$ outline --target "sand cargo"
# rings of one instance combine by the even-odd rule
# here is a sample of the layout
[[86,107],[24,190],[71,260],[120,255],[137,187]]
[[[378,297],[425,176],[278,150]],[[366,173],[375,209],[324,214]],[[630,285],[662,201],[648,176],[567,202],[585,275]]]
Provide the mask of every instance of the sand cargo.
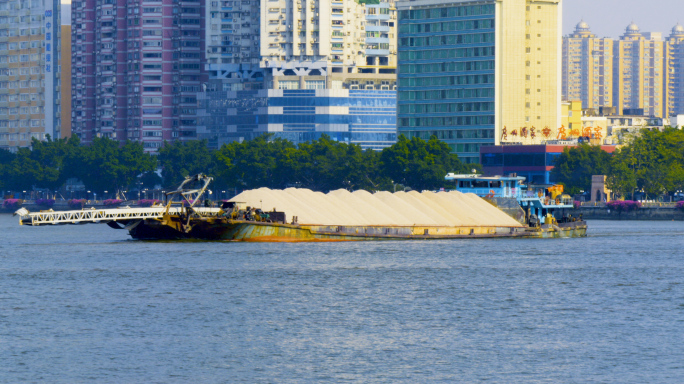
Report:
[[302,241],[338,241],[519,237],[574,237],[586,235],[586,223],[578,222],[533,226],[523,225],[483,199],[473,194],[455,191],[445,192],[376,192],[338,190],[324,193],[303,189],[274,190],[263,188],[243,192],[218,208],[203,207],[201,198],[212,178],[198,175],[187,179],[177,191],[169,193],[167,204],[144,208],[124,208],[104,210],[89,210],[58,212],[16,212],[21,216],[20,223],[26,225],[38,225],[104,223],[113,228],[126,229],[135,239],[184,239],[293,242]]

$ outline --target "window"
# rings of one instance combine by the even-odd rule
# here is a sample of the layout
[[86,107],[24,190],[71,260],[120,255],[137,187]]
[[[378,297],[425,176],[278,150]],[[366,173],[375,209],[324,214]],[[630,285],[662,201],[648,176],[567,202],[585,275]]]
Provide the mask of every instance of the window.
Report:
[[285,80],[283,81],[279,81],[278,84],[278,89],[300,89],[300,85],[298,80]]

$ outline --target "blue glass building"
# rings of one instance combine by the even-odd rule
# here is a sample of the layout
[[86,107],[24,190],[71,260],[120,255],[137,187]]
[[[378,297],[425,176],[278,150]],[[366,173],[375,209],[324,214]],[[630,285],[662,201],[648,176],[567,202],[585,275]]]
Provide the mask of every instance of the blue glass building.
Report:
[[433,5],[414,7],[411,2],[399,3],[398,86],[398,133],[411,137],[416,136],[427,140],[432,134],[446,142],[450,147],[465,163],[478,163],[480,146],[495,144],[495,4],[452,3],[437,2]]
[[378,150],[393,145],[397,140],[396,125],[396,91],[379,90],[316,89],[300,90],[277,89],[279,90],[263,90],[208,92],[200,95],[198,137],[209,140],[210,147],[217,148],[226,142],[248,140],[265,133],[290,140],[296,144],[317,139],[326,134],[334,140],[359,145],[363,148]]

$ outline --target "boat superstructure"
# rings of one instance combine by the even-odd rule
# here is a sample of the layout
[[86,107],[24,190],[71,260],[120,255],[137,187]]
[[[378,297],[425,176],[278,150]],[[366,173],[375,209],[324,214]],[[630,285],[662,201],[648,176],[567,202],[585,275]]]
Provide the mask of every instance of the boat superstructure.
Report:
[[524,213],[523,222],[533,228],[537,227],[544,228],[556,228],[560,231],[564,228],[572,228],[586,234],[586,222],[580,217],[574,218],[567,212],[574,208],[571,196],[563,193],[565,188],[561,185],[547,184],[525,184],[525,178],[514,174],[507,176],[484,176],[476,174],[463,174],[459,175],[449,173],[445,179],[454,182],[455,188],[461,192],[472,193],[496,203],[507,200],[515,200]]

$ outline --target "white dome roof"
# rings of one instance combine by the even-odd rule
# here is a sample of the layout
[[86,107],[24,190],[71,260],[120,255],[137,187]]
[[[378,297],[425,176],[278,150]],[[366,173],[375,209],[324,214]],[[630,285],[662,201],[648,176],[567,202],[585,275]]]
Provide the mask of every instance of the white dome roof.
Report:
[[684,26],[677,24],[674,28],[673,26],[672,33],[675,34],[684,34]]
[[627,26],[626,31],[628,33],[638,33],[640,30],[638,26],[633,21],[631,24]]
[[586,22],[582,20],[581,22],[576,25],[576,29],[579,30],[589,30],[590,28],[590,26]]

